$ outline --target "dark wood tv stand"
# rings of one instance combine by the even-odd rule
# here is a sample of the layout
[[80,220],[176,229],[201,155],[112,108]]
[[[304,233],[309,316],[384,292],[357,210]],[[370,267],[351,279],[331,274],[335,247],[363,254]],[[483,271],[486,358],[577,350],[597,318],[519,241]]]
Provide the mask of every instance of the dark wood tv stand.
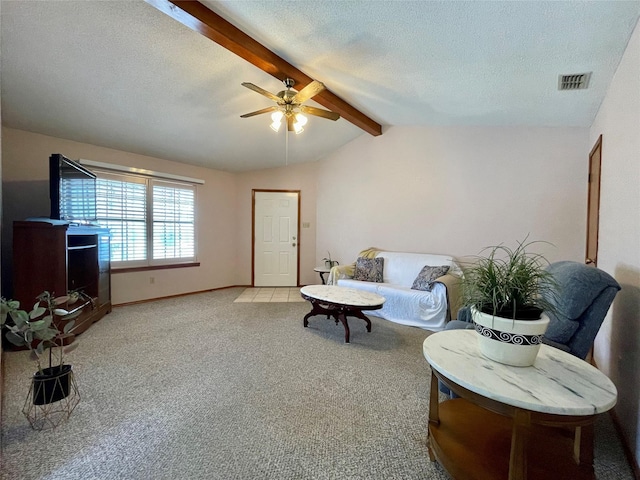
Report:
[[29,311],[36,301],[36,297],[46,290],[57,296],[62,296],[72,291],[80,291],[91,300],[84,301],[80,299],[75,304],[61,307],[71,311],[86,302],[82,314],[75,319],[74,333],[79,334],[85,331],[95,322],[111,311],[110,264],[110,235],[108,229],[98,227],[70,225],[44,219],[41,221],[16,221],[13,225],[13,298],[20,301],[21,308]]

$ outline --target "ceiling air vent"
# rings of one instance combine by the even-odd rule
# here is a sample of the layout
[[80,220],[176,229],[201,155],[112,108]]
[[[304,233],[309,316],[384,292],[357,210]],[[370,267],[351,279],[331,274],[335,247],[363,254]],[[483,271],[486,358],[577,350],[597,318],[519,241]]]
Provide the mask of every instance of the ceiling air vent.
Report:
[[576,90],[587,89],[588,87],[591,75],[591,71],[587,73],[563,75],[559,75],[558,86],[558,90]]

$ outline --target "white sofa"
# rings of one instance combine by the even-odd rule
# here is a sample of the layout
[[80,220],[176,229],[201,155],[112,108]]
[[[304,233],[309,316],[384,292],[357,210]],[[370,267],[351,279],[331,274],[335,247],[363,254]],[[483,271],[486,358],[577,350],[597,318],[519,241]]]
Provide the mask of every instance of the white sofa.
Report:
[[[353,280],[353,268],[343,267],[332,270],[332,283],[341,286],[359,289],[379,294],[386,299],[382,309],[371,311],[370,314],[398,323],[435,331],[443,330],[446,324],[451,318],[451,312],[456,315],[459,304],[459,279],[462,271],[452,257],[444,255],[380,251],[374,256],[384,258],[382,283]],[[434,266],[446,265],[450,267],[449,272],[442,277],[438,278],[431,291],[414,290],[411,288],[415,279],[425,265]]]

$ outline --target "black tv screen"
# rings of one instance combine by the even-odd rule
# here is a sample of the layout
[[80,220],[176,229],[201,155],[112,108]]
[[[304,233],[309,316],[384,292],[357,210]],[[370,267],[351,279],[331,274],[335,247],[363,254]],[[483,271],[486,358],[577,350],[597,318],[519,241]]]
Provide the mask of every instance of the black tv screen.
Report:
[[88,224],[96,221],[96,175],[78,163],[65,157],[61,154],[51,154],[50,159],[50,183],[51,219],[64,220],[74,223]]

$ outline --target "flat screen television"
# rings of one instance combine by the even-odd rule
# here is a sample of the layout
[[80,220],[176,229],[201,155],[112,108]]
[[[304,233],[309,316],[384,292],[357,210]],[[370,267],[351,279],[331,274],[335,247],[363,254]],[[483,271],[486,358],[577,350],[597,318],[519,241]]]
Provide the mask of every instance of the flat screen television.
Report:
[[51,154],[50,159],[49,170],[51,214],[50,219],[70,221],[70,223],[87,224],[96,223],[96,175],[75,161],[71,160],[60,154]]

